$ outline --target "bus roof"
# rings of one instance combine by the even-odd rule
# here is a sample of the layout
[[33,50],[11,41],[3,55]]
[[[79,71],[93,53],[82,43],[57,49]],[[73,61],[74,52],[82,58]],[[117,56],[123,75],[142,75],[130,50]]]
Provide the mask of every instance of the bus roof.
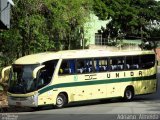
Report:
[[47,52],[35,54],[25,56],[18,59],[13,63],[16,64],[39,64],[44,62],[47,61],[51,60],[65,58],[63,59],[79,58],[99,57],[116,56],[131,55],[135,55],[150,54],[154,54],[154,51],[116,51],[100,50],[93,50],[90,49],[86,50],[69,50],[54,52]]

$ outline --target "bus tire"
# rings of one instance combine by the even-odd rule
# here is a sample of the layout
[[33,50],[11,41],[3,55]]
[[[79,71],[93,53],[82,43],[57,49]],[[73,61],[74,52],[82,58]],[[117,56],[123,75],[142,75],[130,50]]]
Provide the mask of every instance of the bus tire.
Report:
[[63,108],[67,103],[67,98],[65,94],[61,93],[57,96],[56,100],[56,104],[55,107],[58,108]]
[[125,89],[124,96],[124,100],[127,101],[131,101],[133,99],[134,95],[134,91],[133,87],[128,87]]

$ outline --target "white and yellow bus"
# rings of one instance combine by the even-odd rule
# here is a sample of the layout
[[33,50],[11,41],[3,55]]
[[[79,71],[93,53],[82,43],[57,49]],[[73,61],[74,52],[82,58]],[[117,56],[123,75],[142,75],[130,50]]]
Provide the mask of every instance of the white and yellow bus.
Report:
[[153,51],[122,51],[114,52],[103,50],[70,50],[72,51],[67,51],[51,52],[35,54],[22,57],[15,61],[12,66],[10,72],[9,82],[8,97],[8,104],[14,106],[20,106],[37,107],[45,105],[53,105],[57,107],[57,108],[61,108],[71,102],[87,100],[99,99],[121,97],[127,100],[132,100],[135,95],[147,94],[151,93],[155,93],[157,89],[157,83],[156,74],[157,70],[156,61],[155,55]]

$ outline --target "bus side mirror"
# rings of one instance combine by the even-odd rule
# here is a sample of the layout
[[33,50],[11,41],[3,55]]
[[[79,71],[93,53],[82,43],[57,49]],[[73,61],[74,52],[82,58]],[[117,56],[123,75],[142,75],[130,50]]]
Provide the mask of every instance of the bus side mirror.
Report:
[[40,65],[42,66],[39,66],[33,70],[33,73],[32,76],[34,80],[37,76],[37,74],[41,68],[45,67],[45,65]]
[[9,75],[11,68],[11,66],[6,66],[8,67],[3,68],[1,74],[1,79],[0,83],[5,82],[9,79]]

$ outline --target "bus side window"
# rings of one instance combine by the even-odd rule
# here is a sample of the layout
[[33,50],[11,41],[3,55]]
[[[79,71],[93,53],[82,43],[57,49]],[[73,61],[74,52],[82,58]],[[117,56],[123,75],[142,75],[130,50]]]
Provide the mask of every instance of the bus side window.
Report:
[[76,71],[75,66],[76,60],[69,60],[69,65],[71,70],[71,74],[74,74]]
[[99,58],[101,59],[96,58],[95,60],[94,58],[94,67],[96,72],[100,72],[107,71],[109,70],[108,61],[108,59],[106,58]]
[[46,66],[40,71],[40,75],[38,81],[38,88],[40,88],[50,83],[52,79],[53,74],[55,70],[58,60],[50,60],[52,61],[48,61],[44,63],[42,63]]
[[113,71],[117,70],[117,63],[118,65],[116,58],[111,58],[110,60],[111,70]]
[[126,69],[131,70],[135,70],[140,68],[140,65],[139,62],[140,64],[139,60],[139,56],[126,56]]
[[139,57],[140,56],[133,56],[132,58],[132,62],[131,69],[139,69],[140,68],[140,64],[138,63],[140,63],[139,60],[140,60]]
[[75,72],[75,60],[63,60],[60,67],[59,72],[60,75],[67,74],[74,74]]
[[142,55],[141,58],[141,67],[144,69],[148,69],[154,66],[155,64],[155,55]]
[[93,64],[92,59],[89,59],[85,60],[85,65],[86,73],[87,73],[93,72]]
[[117,64],[118,62],[117,66],[117,70],[124,70],[124,65],[125,67],[124,63],[125,65],[124,58],[125,57],[118,57],[117,60]]
[[77,70],[77,73],[89,73],[93,72],[93,66],[92,59],[78,59],[77,62],[77,68],[76,66]]
[[126,69],[129,70],[131,69],[132,61],[132,56],[127,56],[126,59]]
[[112,71],[119,70],[124,70],[124,57],[112,57],[114,58],[110,58],[110,68]]
[[84,60],[80,59],[81,60],[77,60],[77,68],[76,66],[77,70],[77,73],[83,73],[84,71],[84,69],[85,65]]
[[95,72],[99,72],[99,59],[94,59],[94,66]]

